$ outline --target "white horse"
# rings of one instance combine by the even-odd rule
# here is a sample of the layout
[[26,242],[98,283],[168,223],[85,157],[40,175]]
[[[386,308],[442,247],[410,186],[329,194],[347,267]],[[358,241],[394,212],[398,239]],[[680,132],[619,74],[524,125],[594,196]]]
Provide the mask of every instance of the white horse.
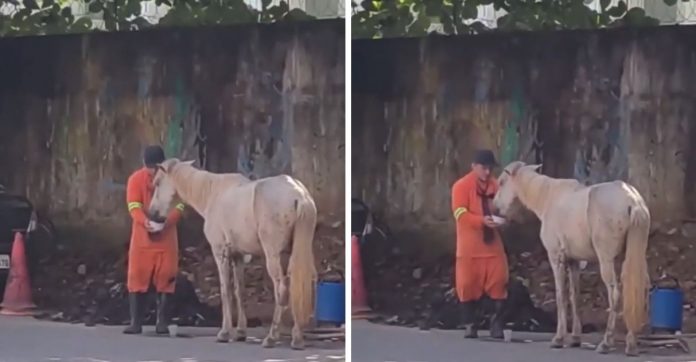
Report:
[[502,215],[509,216],[516,199],[537,215],[541,221],[540,237],[545,248],[554,274],[557,308],[557,331],[551,343],[552,348],[562,348],[567,334],[567,299],[565,295],[566,271],[568,275],[571,307],[573,316],[571,347],[580,346],[581,323],[578,316],[577,300],[579,293],[579,261],[598,261],[602,279],[607,289],[609,309],[608,321],[603,340],[597,347],[598,352],[607,353],[613,346],[620,291],[615,270],[618,256],[625,250],[625,260],[622,267],[621,280],[623,287],[623,315],[627,330],[625,354],[638,355],[636,335],[645,323],[647,311],[646,301],[649,283],[646,255],[650,222],[650,213],[643,199],[634,187],[622,181],[609,182],[586,186],[573,179],[554,179],[536,172],[541,165],[528,165],[517,160],[506,167],[499,179],[499,189],[493,201],[494,205]]
[[[222,327],[217,336],[218,342],[228,342],[230,338],[239,341],[245,341],[247,322],[242,299],[244,285],[243,254],[265,255],[267,270],[274,284],[275,309],[269,333],[263,341],[263,347],[272,347],[279,338],[279,324],[289,302],[294,321],[291,348],[304,349],[303,328],[308,324],[313,312],[314,289],[317,275],[313,253],[313,243],[317,214],[315,203],[304,185],[297,180],[285,175],[266,178],[253,181],[240,174],[217,174],[197,169],[192,166],[193,161],[182,162],[176,159],[169,159],[159,165],[154,181],[155,191],[148,210],[151,217],[156,218],[167,214],[173,202],[178,199],[191,206],[204,218],[204,233],[211,247],[219,272],[223,316]],[[231,275],[234,279],[234,293],[237,305],[237,330],[232,327],[232,316]]]

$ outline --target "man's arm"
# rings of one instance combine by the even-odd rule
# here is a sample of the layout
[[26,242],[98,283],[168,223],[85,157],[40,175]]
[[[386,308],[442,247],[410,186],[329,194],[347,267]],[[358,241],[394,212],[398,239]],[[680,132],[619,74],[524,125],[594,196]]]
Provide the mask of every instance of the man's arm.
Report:
[[175,226],[177,224],[181,217],[186,206],[182,203],[178,203],[170,212],[165,222],[165,228],[167,228],[171,226]]
[[476,215],[469,210],[469,191],[464,182],[458,182],[453,185],[452,192],[452,211],[456,222],[462,221],[467,225],[471,227],[480,228],[484,226],[484,219],[482,215]]
[[127,202],[128,210],[133,220],[137,223],[145,226],[148,219],[142,209],[143,208],[142,195],[139,186],[136,181],[134,177],[131,176],[128,180],[127,187]]

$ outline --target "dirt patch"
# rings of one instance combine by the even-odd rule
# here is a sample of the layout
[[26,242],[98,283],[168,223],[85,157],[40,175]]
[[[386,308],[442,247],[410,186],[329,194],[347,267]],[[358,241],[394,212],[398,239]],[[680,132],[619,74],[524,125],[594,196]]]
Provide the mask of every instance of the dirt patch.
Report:
[[[61,243],[53,255],[40,261],[33,280],[34,300],[44,312],[40,317],[60,321],[92,324],[123,325],[129,321],[126,285],[127,244],[120,250],[93,248],[83,243]],[[219,326],[221,318],[220,311],[220,293],[218,272],[207,242],[203,238],[185,239],[180,236],[180,273],[172,306],[174,319],[181,325]],[[274,304],[271,282],[267,275],[264,258],[254,257],[246,264],[245,283],[245,304],[250,327],[270,323]],[[339,224],[328,226],[319,225],[315,239],[315,257],[320,277],[344,273],[344,254],[343,231]],[[154,299],[146,318],[146,323],[154,323]]]
[[[452,321],[459,319],[456,299],[453,295],[454,256],[443,256],[436,259],[424,258],[423,254],[401,245],[395,240],[368,239],[361,249],[365,278],[371,307],[382,316],[379,320],[392,324],[421,326],[436,314],[446,313]],[[685,222],[674,225],[658,225],[653,228],[648,249],[648,258],[651,280],[655,281],[664,275],[671,275],[678,279],[684,292],[684,332],[696,332],[696,312],[693,303],[696,298],[696,274],[692,271],[696,253],[693,241],[696,236],[696,223]],[[525,308],[533,313],[518,311],[518,315],[511,316],[510,321],[516,329],[545,331],[550,322],[555,330],[556,301],[553,275],[542,243],[538,240],[531,243],[525,242],[526,250],[516,247],[507,247],[512,282],[523,284],[535,309]],[[602,330],[606,325],[607,293],[596,264],[589,264],[581,273],[580,313],[584,331]],[[445,327],[440,322],[440,327],[455,328],[462,327],[455,322]],[[537,310],[543,310],[545,314],[539,314]]]

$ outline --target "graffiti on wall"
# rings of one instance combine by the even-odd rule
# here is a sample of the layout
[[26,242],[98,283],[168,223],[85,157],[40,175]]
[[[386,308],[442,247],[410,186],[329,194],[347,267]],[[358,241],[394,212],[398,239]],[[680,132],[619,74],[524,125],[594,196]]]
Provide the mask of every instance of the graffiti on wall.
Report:
[[207,154],[207,137],[202,131],[202,123],[201,116],[200,112],[196,112],[195,123],[195,139],[193,145],[196,150],[198,163],[202,168],[207,169],[207,163],[208,159]]
[[193,104],[192,100],[186,91],[184,83],[179,75],[176,80],[174,100],[174,112],[169,121],[166,132],[165,145],[165,154],[169,157],[176,157],[181,154],[183,137],[184,122],[189,118]]
[[503,141],[500,159],[503,165],[505,165],[518,159],[519,146],[520,128],[525,116],[525,106],[524,94],[520,85],[519,84],[515,86],[512,94],[512,98],[510,102],[510,116],[505,123],[503,134]]
[[510,117],[506,120],[503,132],[503,142],[501,154],[501,163],[505,165],[513,161],[520,160],[532,164],[541,164],[543,167],[544,157],[544,142],[542,141],[539,126],[539,117],[537,113],[529,104],[524,94],[522,84],[517,84],[513,90],[511,99],[509,103],[509,111]]
[[294,90],[282,90],[281,74],[274,75],[265,71],[257,85],[266,96],[264,106],[254,111],[250,116],[255,125],[246,136],[244,142],[238,146],[237,170],[252,179],[256,179],[282,173],[288,173],[291,159],[290,138],[290,128],[286,126],[293,121]]
[[544,143],[541,138],[539,126],[539,118],[533,111],[527,119],[526,126],[526,133],[525,137],[527,140],[527,146],[521,149],[527,151],[520,159],[526,162],[532,164],[542,165],[542,169],[543,171],[544,159]]
[[138,75],[138,83],[137,94],[140,99],[146,99],[150,94],[150,90],[153,79],[153,75],[155,66],[157,62],[153,57],[146,55],[138,58],[136,66],[136,71]]
[[601,116],[585,115],[580,118],[581,127],[584,131],[584,136],[576,150],[574,169],[574,178],[588,185],[609,181],[621,179],[625,180],[628,172],[628,155],[626,145],[627,140],[626,129],[622,129],[621,122],[623,109],[617,94],[619,86],[617,81],[612,82],[607,79],[601,79],[594,82],[600,85],[594,89],[592,95],[605,100],[605,107]]

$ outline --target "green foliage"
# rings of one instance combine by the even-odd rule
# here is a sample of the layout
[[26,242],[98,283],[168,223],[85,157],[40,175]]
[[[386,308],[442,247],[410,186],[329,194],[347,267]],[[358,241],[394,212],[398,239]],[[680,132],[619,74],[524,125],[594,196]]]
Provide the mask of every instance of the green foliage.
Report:
[[[585,5],[583,0],[352,0],[352,33],[354,38],[373,38],[427,35],[433,23],[441,26],[440,32],[446,34],[475,34],[493,30],[542,30],[587,29],[621,26],[652,26],[660,24],[657,19],[647,16],[643,8],[628,8],[626,0],[622,0],[612,7],[610,0],[600,0],[598,10],[592,9]],[[497,19],[495,26],[477,21],[479,5],[493,5],[496,11],[504,10],[505,14]],[[662,0],[668,5],[673,6],[677,0]]]
[[116,31],[138,30],[153,26],[190,26],[223,25],[260,22],[267,23],[283,21],[296,21],[313,19],[313,17],[298,9],[290,9],[286,0],[282,1],[277,5],[271,6],[271,0],[262,0],[263,7],[260,11],[250,7],[242,0],[156,0],[157,5],[167,4],[171,9],[154,25],[141,14],[141,3],[147,0],[84,0],[88,14],[76,18],[72,13],[69,0],[0,0],[0,7],[17,10],[8,15],[0,13],[0,36],[38,35],[62,33],[83,32],[96,30],[93,18],[103,19],[105,31]]

